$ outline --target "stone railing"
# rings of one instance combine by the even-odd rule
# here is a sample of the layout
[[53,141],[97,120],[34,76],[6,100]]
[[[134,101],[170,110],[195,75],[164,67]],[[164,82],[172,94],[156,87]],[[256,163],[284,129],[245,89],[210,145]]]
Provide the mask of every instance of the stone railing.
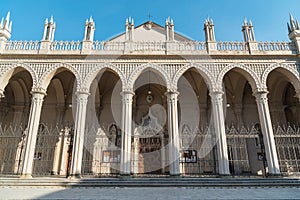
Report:
[[258,42],[258,50],[261,51],[297,51],[295,44],[291,42]]
[[82,42],[80,41],[55,41],[51,43],[50,48],[51,51],[74,51],[81,50],[82,48]]
[[97,41],[86,43],[83,41],[55,41],[51,42],[43,41],[7,41],[0,49],[1,54],[75,54],[73,55],[82,54],[96,54],[94,55],[103,54],[150,54],[155,55],[174,54],[178,55],[182,54],[189,55],[204,55],[209,53],[211,54],[224,55],[228,54],[232,55],[237,54],[250,55],[252,53],[253,43],[256,51],[254,54],[261,54],[288,55],[297,54],[297,49],[294,43],[290,42],[256,42],[249,44],[245,42],[217,42],[212,45],[215,45],[214,50],[208,49],[213,47],[208,46],[206,42],[198,41],[176,41],[172,42],[156,41],[140,41],[136,42],[132,41],[121,42]]
[[124,51],[125,47],[125,43],[123,42],[116,42],[100,41],[94,41],[93,44],[92,49],[95,51]]
[[38,51],[40,48],[40,41],[8,41],[5,46],[5,51],[11,52],[12,51],[27,51],[34,50]]
[[248,44],[245,42],[217,42],[217,50],[220,51],[249,51]]
[[177,48],[174,50],[181,51],[206,51],[206,43],[204,42],[193,41],[189,42],[177,42],[175,47]]

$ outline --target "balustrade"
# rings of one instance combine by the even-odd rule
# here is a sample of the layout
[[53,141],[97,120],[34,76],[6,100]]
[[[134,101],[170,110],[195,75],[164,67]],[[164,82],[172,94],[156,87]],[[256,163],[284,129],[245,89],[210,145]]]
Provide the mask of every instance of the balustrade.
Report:
[[[184,53],[191,52],[190,53],[202,51],[206,53],[207,51],[207,46],[206,42],[198,41],[180,41],[172,43],[170,48],[167,49],[167,43],[163,41],[147,41],[125,42],[97,41],[92,42],[92,53],[111,52],[129,51],[142,52],[149,53],[147,52],[167,51],[186,52]],[[37,52],[41,49],[40,41],[8,41],[5,45],[4,53],[32,53],[33,50]],[[289,54],[289,53],[296,54],[297,50],[296,45],[292,42],[258,42],[257,47],[259,52],[274,52],[274,53],[283,51]],[[82,49],[82,41],[55,41],[50,43],[50,52],[53,51],[57,53],[62,52],[68,52],[79,53]],[[216,42],[217,52],[230,53],[249,52],[249,46],[247,42]]]

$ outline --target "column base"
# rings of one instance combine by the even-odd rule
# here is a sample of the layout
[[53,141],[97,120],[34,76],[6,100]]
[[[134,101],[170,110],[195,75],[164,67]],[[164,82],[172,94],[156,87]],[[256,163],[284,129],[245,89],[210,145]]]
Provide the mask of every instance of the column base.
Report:
[[132,177],[132,175],[130,174],[120,174],[119,178],[122,179],[128,179]]
[[282,177],[282,174],[266,174],[266,176],[264,177],[269,178],[277,178]]
[[81,174],[72,174],[67,177],[69,179],[81,179],[82,178]]
[[170,178],[182,178],[181,174],[170,174]]
[[220,174],[216,177],[221,178],[229,178],[233,176],[230,174]]
[[24,174],[19,177],[22,179],[32,179],[33,178],[31,174]]

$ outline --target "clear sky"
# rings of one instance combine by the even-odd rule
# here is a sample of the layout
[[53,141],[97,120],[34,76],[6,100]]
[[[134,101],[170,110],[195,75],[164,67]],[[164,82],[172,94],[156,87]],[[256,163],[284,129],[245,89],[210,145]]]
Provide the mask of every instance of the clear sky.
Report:
[[184,34],[196,40],[204,40],[203,23],[206,17],[211,17],[214,21],[215,25],[216,37],[217,41],[242,41],[241,27],[244,17],[251,19],[253,23],[257,41],[288,41],[286,22],[288,22],[290,12],[300,20],[300,0],[191,0],[85,0],[79,1],[77,0],[0,0],[0,17],[5,16],[7,11],[11,11],[11,17],[13,21],[12,40],[40,40],[42,37],[44,21],[52,15],[57,25],[55,36],[56,40],[83,40],[84,25],[85,21],[89,16],[93,16],[96,24],[95,40],[105,40],[125,30],[125,19],[129,16],[133,16],[136,26],[148,20],[147,14],[153,15],[152,20],[164,26],[166,17],[170,16],[174,20],[175,26],[175,30]]

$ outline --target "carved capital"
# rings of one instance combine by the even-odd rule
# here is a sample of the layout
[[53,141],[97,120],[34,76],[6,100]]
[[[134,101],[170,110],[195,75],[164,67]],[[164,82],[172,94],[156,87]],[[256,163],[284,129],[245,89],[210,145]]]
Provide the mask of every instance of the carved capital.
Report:
[[167,100],[170,104],[171,103],[177,102],[178,98],[177,98],[179,94],[180,93],[176,90],[175,92],[174,90],[172,91],[169,90],[169,91],[164,94],[167,96]]
[[90,93],[83,91],[77,91],[76,93],[76,97],[77,103],[83,104],[82,103],[86,104],[88,100],[88,95],[89,97]]
[[126,104],[132,104],[134,93],[135,92],[127,91],[123,91],[121,92],[122,98],[122,102]]
[[31,94],[33,95],[34,94],[42,94],[44,96],[47,94],[45,89],[41,87],[34,87],[36,88],[32,88]]
[[257,102],[260,103],[268,103],[268,98],[267,96],[269,92],[266,90],[263,91],[255,92],[253,94],[255,97]]
[[223,101],[223,96],[224,92],[221,90],[217,90],[215,91],[209,93],[209,94],[211,97],[212,102],[217,103],[222,103]]
[[31,92],[32,96],[32,101],[31,99],[32,103],[33,104],[41,104],[43,101],[45,95],[47,94],[44,93],[31,91],[33,92]]

